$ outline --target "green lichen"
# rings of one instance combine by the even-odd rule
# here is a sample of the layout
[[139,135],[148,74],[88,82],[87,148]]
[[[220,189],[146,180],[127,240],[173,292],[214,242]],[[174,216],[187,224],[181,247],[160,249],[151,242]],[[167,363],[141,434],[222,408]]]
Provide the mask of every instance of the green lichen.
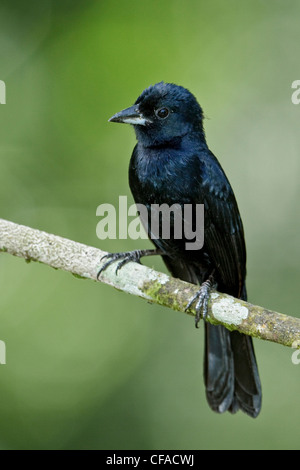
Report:
[[168,307],[173,308],[173,300],[169,291],[169,295],[167,295],[168,293],[168,288],[167,283],[162,286],[160,282],[157,280],[153,280],[155,281],[148,281],[144,282],[142,287],[141,288],[142,291],[148,296],[156,303],[163,304]]
[[79,279],[83,279],[83,280],[87,278],[76,273],[71,273],[75,278]]
[[[187,289],[182,289],[178,284],[183,282],[175,279],[171,279],[168,281],[163,283],[158,279],[144,282],[141,289],[153,302],[163,305],[177,311],[184,311],[185,308],[189,299],[187,295]],[[186,313],[194,315],[194,311],[190,311]]]

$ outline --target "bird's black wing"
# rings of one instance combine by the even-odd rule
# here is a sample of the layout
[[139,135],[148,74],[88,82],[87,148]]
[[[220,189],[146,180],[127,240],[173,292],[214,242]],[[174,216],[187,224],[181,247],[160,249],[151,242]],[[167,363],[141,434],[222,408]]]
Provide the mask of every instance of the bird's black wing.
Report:
[[225,174],[213,154],[210,152],[206,154],[206,159],[201,161],[201,183],[199,186],[197,199],[204,204],[204,214],[205,224],[204,245],[203,249],[207,253],[213,268],[215,268],[215,276],[218,283],[218,288],[224,292],[239,297],[245,297],[246,255],[243,226],[234,194],[229,182]]
[[[204,203],[205,211],[205,230],[203,250],[210,263],[210,269],[215,269],[214,275],[218,284],[218,290],[246,300],[245,278],[246,274],[246,252],[243,227],[235,197],[227,178],[215,157],[210,153],[206,153],[205,160],[201,159],[200,164],[199,186],[193,190],[193,203]],[[222,326],[216,326],[205,323],[205,343],[204,372],[207,400],[213,410],[221,413],[228,410],[234,413],[240,408],[249,415],[254,417],[258,415],[261,407],[261,388],[253,346],[252,338],[236,332],[231,332]],[[200,266],[203,261],[203,254],[195,252],[193,265],[187,261],[174,259],[166,257],[165,262],[172,274],[189,282],[200,283],[204,281],[203,271],[194,268],[199,258]]]

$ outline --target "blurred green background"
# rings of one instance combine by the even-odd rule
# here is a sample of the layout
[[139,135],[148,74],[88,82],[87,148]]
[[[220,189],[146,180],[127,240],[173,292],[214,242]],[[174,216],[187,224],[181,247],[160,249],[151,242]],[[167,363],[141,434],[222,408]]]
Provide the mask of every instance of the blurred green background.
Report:
[[[291,103],[292,82],[300,78],[300,4],[296,1],[181,0],[25,1],[0,1],[0,79],[6,82],[7,104],[0,106],[0,189],[1,217],[110,251],[121,251],[150,246],[149,241],[113,240],[99,241],[96,236],[96,207],[103,202],[117,204],[119,195],[130,195],[127,178],[129,158],[135,142],[134,131],[127,126],[117,126],[106,122],[112,114],[132,104],[144,88],[161,80],[174,82],[190,89],[204,108],[206,133],[209,146],[219,159],[233,185],[245,226],[248,255],[248,294],[251,302],[294,316],[299,315],[300,244],[299,239],[300,107]],[[299,447],[300,408],[299,403],[300,367],[291,362],[292,349],[257,340],[255,345],[263,387],[263,409],[256,421],[241,413],[218,415],[211,411],[206,402],[202,376],[203,348],[203,325],[197,332],[192,318],[121,293],[102,284],[76,279],[69,274],[3,254],[0,258],[0,339],[6,342],[8,364],[0,366],[0,449],[286,449]],[[152,259],[149,265],[165,271],[161,261]]]

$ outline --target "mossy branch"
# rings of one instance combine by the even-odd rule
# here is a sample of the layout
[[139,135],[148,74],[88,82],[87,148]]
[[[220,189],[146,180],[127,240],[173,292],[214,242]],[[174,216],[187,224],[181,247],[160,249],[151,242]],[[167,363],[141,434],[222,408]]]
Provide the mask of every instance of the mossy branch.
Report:
[[[78,277],[91,279],[97,282],[97,273],[105,261],[99,261],[106,253],[94,247],[89,246],[48,233],[0,219],[0,251],[24,258],[26,260],[38,261],[54,268],[67,271]],[[210,296],[207,321],[214,324],[221,324],[231,330],[237,330],[248,335],[295,348],[300,346],[300,319],[282,314],[254,305],[219,292],[213,291]],[[199,287],[156,271],[140,264],[130,262],[121,269],[116,276],[114,263],[101,274],[100,281],[127,293],[138,296],[152,302],[183,312],[189,300],[197,291]],[[188,314],[195,315],[195,310],[190,307]]]

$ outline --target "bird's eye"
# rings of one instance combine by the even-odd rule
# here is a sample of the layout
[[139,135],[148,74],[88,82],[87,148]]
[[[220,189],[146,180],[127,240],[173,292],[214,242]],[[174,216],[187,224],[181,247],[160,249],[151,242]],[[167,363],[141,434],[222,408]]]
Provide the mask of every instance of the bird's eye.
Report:
[[165,107],[163,107],[158,109],[155,111],[155,115],[156,114],[158,118],[163,119],[165,119],[169,114],[169,109]]

